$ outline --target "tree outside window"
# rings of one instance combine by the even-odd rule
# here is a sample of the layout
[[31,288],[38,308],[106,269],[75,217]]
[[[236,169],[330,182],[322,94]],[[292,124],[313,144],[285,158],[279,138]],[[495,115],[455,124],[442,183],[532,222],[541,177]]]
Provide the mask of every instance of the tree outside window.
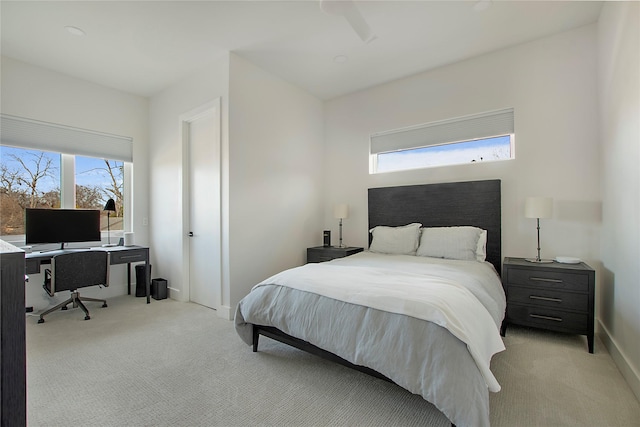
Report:
[[0,235],[19,235],[24,234],[24,212],[26,208],[60,208],[60,153],[55,153],[0,146]]
[[[76,190],[76,207],[84,209],[97,209],[102,210],[109,198],[115,199],[116,213],[109,213],[109,229],[114,230],[124,230],[124,207],[123,203],[124,173],[124,162],[88,157],[76,156],[75,186]],[[107,212],[103,212],[101,223],[101,230],[107,230]]]

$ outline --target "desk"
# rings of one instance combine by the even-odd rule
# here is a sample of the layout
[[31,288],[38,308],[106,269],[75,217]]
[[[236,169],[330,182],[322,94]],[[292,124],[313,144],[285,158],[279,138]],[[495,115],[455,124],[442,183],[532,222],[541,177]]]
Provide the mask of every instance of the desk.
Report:
[[[127,264],[128,294],[131,294],[131,263],[144,262],[146,269],[146,302],[150,304],[150,277],[149,248],[141,246],[113,246],[109,247],[98,247],[88,249],[90,250],[102,250],[110,253],[110,265]],[[46,264],[51,264],[51,259],[56,255],[66,253],[80,251],[84,249],[65,249],[61,250],[56,250],[41,252],[33,252],[25,255],[26,270],[26,274],[39,274],[41,265]]]
[[24,287],[24,262],[25,255],[24,251],[10,244],[0,240],[0,386],[0,426],[26,426],[26,356],[25,333],[24,300],[25,296]]

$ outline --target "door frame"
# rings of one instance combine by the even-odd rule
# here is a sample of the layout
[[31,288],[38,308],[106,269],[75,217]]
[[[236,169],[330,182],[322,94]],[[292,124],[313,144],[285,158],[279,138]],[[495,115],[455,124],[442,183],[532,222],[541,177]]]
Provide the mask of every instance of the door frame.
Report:
[[[221,98],[219,97],[192,110],[180,115],[180,130],[182,157],[181,191],[182,215],[181,233],[182,237],[182,272],[183,294],[180,300],[186,302],[190,301],[190,239],[188,235],[190,228],[190,168],[190,151],[189,136],[190,123],[208,114],[213,110],[214,120],[217,129],[215,136],[219,153],[219,171],[222,172],[221,143]],[[222,266],[223,255],[222,234],[219,242],[216,243],[220,245],[220,258],[219,262],[220,268],[220,275],[217,279],[219,284],[216,310],[219,310],[222,305]],[[222,188],[220,188],[220,200],[219,206],[222,211]],[[222,215],[220,215],[221,220],[220,229],[222,231]],[[223,179],[219,179],[220,185]]]

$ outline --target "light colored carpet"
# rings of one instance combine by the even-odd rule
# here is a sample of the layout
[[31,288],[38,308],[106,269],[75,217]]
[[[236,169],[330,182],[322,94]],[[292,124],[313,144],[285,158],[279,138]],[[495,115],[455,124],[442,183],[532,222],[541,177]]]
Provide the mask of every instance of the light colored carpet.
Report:
[[[84,321],[79,309],[51,313],[44,324],[37,324],[37,316],[27,316],[27,346],[28,426],[449,426],[448,420],[426,401],[394,385],[351,370],[262,337],[259,352],[255,353],[238,338],[231,322],[218,318],[214,311],[194,304],[165,300],[145,304],[143,298],[125,296],[110,299],[108,309],[90,303],[91,320]],[[493,357],[492,369],[502,386],[502,392],[491,395],[491,426],[639,426],[640,406],[600,342],[596,339],[596,354],[589,355],[585,338],[512,327],[505,338],[506,351]]]

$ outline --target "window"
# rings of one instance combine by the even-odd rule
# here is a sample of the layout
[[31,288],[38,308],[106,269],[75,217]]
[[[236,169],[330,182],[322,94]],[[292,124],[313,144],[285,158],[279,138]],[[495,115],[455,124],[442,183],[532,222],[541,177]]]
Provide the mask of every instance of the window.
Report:
[[[17,245],[24,245],[24,210],[28,207],[51,208],[85,208],[102,210],[107,200],[112,197],[116,203],[116,212],[110,215],[111,237],[122,235],[122,231],[130,228],[128,214],[131,201],[132,169],[132,138],[33,120],[0,113],[2,132],[0,150],[0,237]],[[103,229],[106,238],[107,220],[104,212]]]
[[75,202],[76,208],[89,209],[103,209],[108,199],[114,199],[117,212],[109,214],[109,224],[107,224],[107,212],[103,212],[101,220],[101,230],[106,231],[108,226],[111,231],[124,230],[124,199],[123,195],[124,185],[124,162],[89,157],[75,156]]
[[371,136],[370,155],[370,173],[379,173],[451,165],[513,159],[514,155],[514,142],[513,109],[502,110],[435,122],[408,128],[378,133]]
[[[24,239],[24,209],[29,208],[58,208],[62,206],[83,209],[95,209],[102,210],[107,200],[112,197],[116,203],[116,212],[110,214],[109,227],[113,236],[120,236],[124,228],[125,200],[124,195],[124,177],[125,163],[120,161],[78,156],[12,147],[0,146],[0,235],[7,240],[19,243]],[[107,212],[102,212],[101,230],[107,232]],[[70,197],[64,197],[61,188],[75,188]],[[61,167],[61,163],[67,167]]]
[[59,208],[61,203],[60,190],[60,169],[61,157],[60,153],[55,153],[11,147],[0,146],[0,236],[24,235],[24,208]]
[[453,143],[378,154],[376,160],[376,173],[450,165],[487,161],[512,159],[512,145],[513,135],[507,135],[498,137]]

